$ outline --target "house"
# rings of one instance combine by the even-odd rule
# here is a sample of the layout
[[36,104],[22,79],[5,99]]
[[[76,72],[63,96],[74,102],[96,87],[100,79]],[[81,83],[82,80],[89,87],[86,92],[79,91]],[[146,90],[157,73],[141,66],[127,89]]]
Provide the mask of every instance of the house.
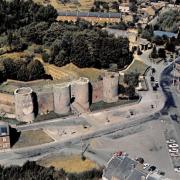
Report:
[[156,167],[154,166],[147,167],[145,166],[143,158],[139,158],[135,160],[129,157],[128,156],[126,153],[118,152],[113,156],[107,164],[107,167],[104,169],[102,177],[103,180],[145,180],[170,180],[159,174],[158,171],[155,171]]
[[139,38],[138,40],[138,44],[140,48],[140,50],[144,51],[148,49],[152,48],[152,46],[151,42],[146,39],[142,38]]
[[129,13],[130,9],[129,10],[129,6],[125,5],[120,5],[119,8],[120,12],[125,13]]
[[149,6],[145,8],[143,8],[142,7],[141,12],[149,16],[155,16],[156,12],[156,10],[153,6]]
[[10,148],[10,131],[9,128],[10,130],[9,125],[10,124],[0,121],[0,150],[6,149]]
[[168,38],[172,38],[173,37],[177,38],[177,34],[175,33],[164,31],[157,31],[159,30],[153,32],[154,36],[161,36],[159,37],[167,36]]

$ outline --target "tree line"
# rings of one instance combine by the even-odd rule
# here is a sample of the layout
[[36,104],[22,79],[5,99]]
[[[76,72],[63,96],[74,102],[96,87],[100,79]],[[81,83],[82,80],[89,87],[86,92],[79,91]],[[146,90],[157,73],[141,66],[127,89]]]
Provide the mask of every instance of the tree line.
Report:
[[0,82],[2,82],[7,79],[11,79],[23,81],[27,81],[39,79],[46,78],[44,68],[40,61],[36,60],[35,59],[34,61],[32,57],[26,57],[13,61],[15,60],[9,59],[7,58],[2,60],[0,63]]
[[23,26],[27,25],[33,22],[38,22],[45,21],[49,23],[53,22],[57,17],[57,11],[50,5],[45,6],[39,5],[35,3],[31,0],[23,1],[25,0],[14,0],[12,1],[0,0],[0,33],[7,32],[7,31],[12,29],[16,29]]
[[63,66],[69,63],[73,63],[79,67],[89,67],[104,68],[108,68],[110,63],[116,63],[120,69],[127,65],[132,61],[132,54],[129,50],[129,43],[127,38],[121,38],[123,37],[116,38],[112,35],[108,35],[108,33],[102,30],[92,26],[92,24],[83,20],[79,20],[75,23],[71,22],[54,22],[50,24],[46,22],[34,22],[30,24],[20,28],[12,32],[7,35],[8,42],[11,49],[17,51],[21,51],[33,43],[47,47],[50,51],[45,54],[42,54],[46,62],[54,64],[58,66]]

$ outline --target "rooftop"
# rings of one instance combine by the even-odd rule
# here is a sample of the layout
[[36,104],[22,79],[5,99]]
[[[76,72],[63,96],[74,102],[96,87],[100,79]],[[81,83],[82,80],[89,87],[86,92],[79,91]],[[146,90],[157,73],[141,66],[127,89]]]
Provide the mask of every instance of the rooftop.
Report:
[[158,36],[162,37],[164,35],[170,38],[173,37],[177,37],[177,34],[171,32],[163,31],[154,31],[154,36]]

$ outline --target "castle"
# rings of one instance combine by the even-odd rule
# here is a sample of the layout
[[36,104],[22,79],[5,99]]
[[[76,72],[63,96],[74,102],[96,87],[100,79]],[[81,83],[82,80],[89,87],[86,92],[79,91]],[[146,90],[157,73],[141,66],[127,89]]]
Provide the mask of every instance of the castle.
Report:
[[96,103],[102,101],[109,103],[118,101],[118,96],[119,74],[114,72],[106,72],[103,77],[96,81],[90,82],[88,78],[80,77],[79,79],[68,82],[62,83],[55,83],[50,86],[37,89],[32,86],[28,86],[28,82],[25,87],[22,85],[14,90],[14,94],[0,93],[0,112],[4,112],[14,117],[18,120],[30,123],[34,120],[37,114],[43,115],[52,112],[62,115],[70,113],[72,111],[76,111],[80,113],[88,112],[91,103]]

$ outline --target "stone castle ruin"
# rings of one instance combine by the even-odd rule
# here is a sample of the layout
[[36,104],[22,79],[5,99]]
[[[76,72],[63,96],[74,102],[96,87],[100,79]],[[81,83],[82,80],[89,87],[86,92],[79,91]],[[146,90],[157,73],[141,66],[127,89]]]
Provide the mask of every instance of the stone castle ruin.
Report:
[[[118,102],[118,96],[119,74],[112,72],[106,72],[103,77],[96,81],[90,82],[88,78],[82,77],[81,76],[78,80],[74,80],[70,82],[54,84],[51,86],[44,87],[40,89],[36,89],[32,86],[33,87],[22,87],[15,89],[14,93],[13,95],[5,93],[0,93],[1,98],[0,99],[0,112],[5,112],[20,121],[31,122],[34,120],[37,114],[42,115],[47,114],[50,112],[54,112],[61,115],[68,114],[72,111],[80,113],[88,112],[90,107],[91,103],[96,103],[102,101],[107,103]],[[4,96],[6,99],[5,101]]]
[[31,122],[33,121],[35,117],[34,112],[33,95],[32,97],[33,91],[30,87],[22,87],[24,88],[19,88],[15,90],[14,94],[15,102],[15,111],[16,119],[20,121]]

